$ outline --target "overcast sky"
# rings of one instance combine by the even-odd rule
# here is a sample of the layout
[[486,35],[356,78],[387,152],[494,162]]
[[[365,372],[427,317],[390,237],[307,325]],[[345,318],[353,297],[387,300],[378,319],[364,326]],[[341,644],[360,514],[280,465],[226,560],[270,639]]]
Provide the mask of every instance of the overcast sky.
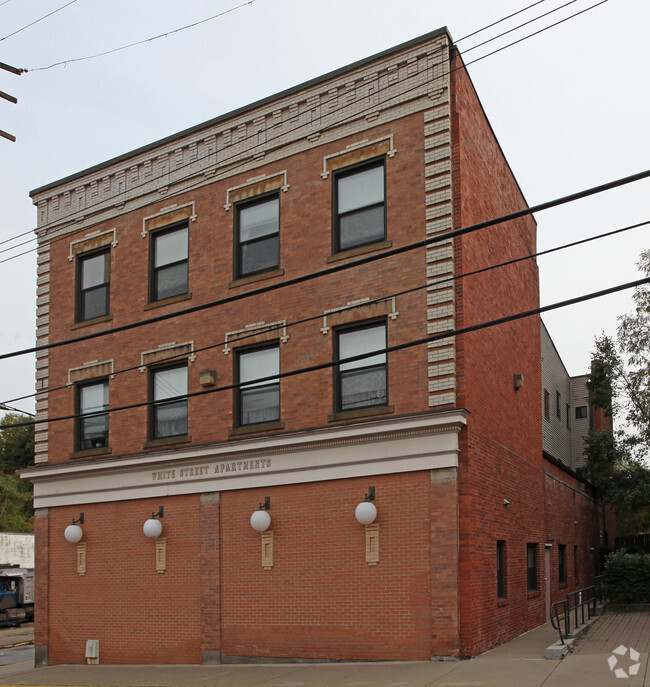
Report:
[[[18,97],[17,106],[0,99],[0,128],[18,137],[14,144],[0,137],[0,262],[1,303],[0,354],[35,345],[35,252],[16,256],[35,247],[34,241],[20,247],[11,238],[34,229],[36,216],[28,191],[446,25],[455,41],[531,4],[534,0],[257,0],[201,25],[95,59],[71,61],[166,33],[239,6],[240,0],[0,0],[0,62],[30,70],[19,77],[0,70],[0,90]],[[530,206],[650,168],[650,99],[647,70],[650,65],[650,3],[646,0],[605,0],[601,5],[467,67],[488,117]],[[648,227],[539,259],[542,306],[633,280],[640,251],[650,247]],[[537,213],[539,251],[649,219],[650,181],[644,181],[554,210]],[[549,313],[543,318],[571,376],[586,373],[595,336],[615,332],[617,315],[632,309],[631,291]],[[560,0],[544,0],[511,20],[458,43],[468,62],[599,2],[576,0],[549,16],[473,51],[470,47],[565,3]],[[33,393],[34,361],[31,355],[0,362],[0,402]],[[8,35],[69,3],[66,7],[19,33]],[[33,412],[33,398],[11,404]],[[40,69],[67,59],[67,65]]]

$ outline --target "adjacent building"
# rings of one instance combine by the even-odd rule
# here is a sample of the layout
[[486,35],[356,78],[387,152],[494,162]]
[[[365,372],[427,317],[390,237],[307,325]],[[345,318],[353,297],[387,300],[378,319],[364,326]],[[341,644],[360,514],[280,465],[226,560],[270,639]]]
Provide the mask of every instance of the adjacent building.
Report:
[[[569,460],[547,448],[543,435],[542,330],[537,316],[482,328],[484,323],[538,307],[538,272],[534,259],[495,269],[484,269],[535,252],[537,226],[530,215],[470,232],[455,231],[527,207],[447,30],[441,29],[31,192],[38,211],[38,418],[36,466],[27,472],[35,487],[37,663],[203,663],[257,660],[415,660],[476,655],[545,621],[550,602],[591,582],[605,517]],[[574,392],[561,386],[560,412]]]

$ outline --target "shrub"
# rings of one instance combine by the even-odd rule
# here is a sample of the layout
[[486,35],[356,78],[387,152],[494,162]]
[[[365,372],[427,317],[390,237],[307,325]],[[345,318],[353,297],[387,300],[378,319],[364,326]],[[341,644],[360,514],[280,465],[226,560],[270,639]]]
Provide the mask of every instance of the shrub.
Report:
[[650,554],[630,554],[623,549],[609,554],[606,558],[604,571],[607,597],[611,603],[619,604],[632,603],[650,603]]

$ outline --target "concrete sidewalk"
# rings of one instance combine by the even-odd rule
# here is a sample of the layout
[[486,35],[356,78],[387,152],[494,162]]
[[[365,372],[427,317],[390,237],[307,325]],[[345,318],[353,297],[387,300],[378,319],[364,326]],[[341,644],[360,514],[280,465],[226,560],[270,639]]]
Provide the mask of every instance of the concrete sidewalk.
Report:
[[[557,633],[547,624],[472,660],[428,662],[291,664],[200,666],[196,665],[153,666],[65,665],[26,670],[24,665],[0,667],[0,685],[64,686],[185,687],[363,687],[558,687],[590,686],[649,687],[648,655],[650,648],[650,613],[613,613],[602,616],[578,642],[573,652],[561,660],[548,660],[544,658],[546,647],[557,639]],[[615,669],[624,670],[626,676],[617,677],[607,662],[613,654],[616,659]],[[639,653],[639,657],[630,661],[630,647]],[[628,650],[624,653],[612,654],[619,646]],[[637,662],[639,666],[636,672],[633,667]]]

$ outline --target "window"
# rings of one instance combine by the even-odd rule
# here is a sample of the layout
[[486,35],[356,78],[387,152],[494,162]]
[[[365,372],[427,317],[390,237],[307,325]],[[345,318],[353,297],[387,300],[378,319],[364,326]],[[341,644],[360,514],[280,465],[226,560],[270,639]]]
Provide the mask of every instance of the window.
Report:
[[344,251],[360,246],[384,240],[386,235],[385,226],[385,197],[384,164],[383,160],[345,170],[334,175],[334,185],[335,223],[334,232],[334,252]]
[[566,546],[561,544],[562,545],[558,545],[558,578],[559,584],[566,584]]
[[243,426],[279,421],[280,417],[280,388],[279,379],[274,377],[279,374],[279,346],[276,344],[259,348],[242,350],[237,353],[236,362],[237,366],[236,377],[240,386],[236,394],[236,425]]
[[556,392],[556,415],[558,419],[561,419],[561,396],[560,392]]
[[82,322],[109,314],[110,249],[79,256],[77,270],[77,309],[76,318],[78,322]]
[[167,400],[187,395],[187,364],[178,365],[152,369],[150,375],[150,398],[154,402],[150,409],[150,439],[154,440],[186,435],[188,431],[188,402],[186,398]]
[[497,541],[497,595],[499,599],[506,599],[506,593],[505,584],[506,576],[506,560],[505,555],[506,551],[505,548],[506,542],[501,540]]
[[545,389],[544,390],[544,415],[547,420],[550,420],[550,396],[549,392]]
[[571,425],[570,412],[570,408],[569,404],[566,404],[566,410],[565,408],[566,414],[566,425],[567,429],[570,429]]
[[575,415],[576,419],[586,419],[587,417],[587,406],[578,406],[575,410]]
[[534,591],[538,590],[537,571],[537,545],[528,543],[527,546],[527,587],[528,591]]
[[574,574],[575,582],[578,583],[579,581],[579,576],[578,553],[578,546],[574,545],[573,549],[574,563]]
[[[386,322],[375,323],[367,325],[336,330],[336,359],[341,360],[363,354],[370,354],[365,358],[343,363],[335,367],[335,400],[336,410],[340,412],[387,404],[387,356],[383,351],[386,347]],[[371,355],[375,350],[382,352]]]
[[235,277],[239,278],[263,272],[278,267],[279,263],[279,197],[276,195],[236,205],[236,254]]
[[151,233],[151,272],[150,301],[153,302],[188,293],[188,226],[184,226],[158,231]]
[[109,414],[108,416],[109,396],[108,380],[101,380],[77,386],[77,412],[78,416],[76,426],[76,449],[81,451],[108,447]]

